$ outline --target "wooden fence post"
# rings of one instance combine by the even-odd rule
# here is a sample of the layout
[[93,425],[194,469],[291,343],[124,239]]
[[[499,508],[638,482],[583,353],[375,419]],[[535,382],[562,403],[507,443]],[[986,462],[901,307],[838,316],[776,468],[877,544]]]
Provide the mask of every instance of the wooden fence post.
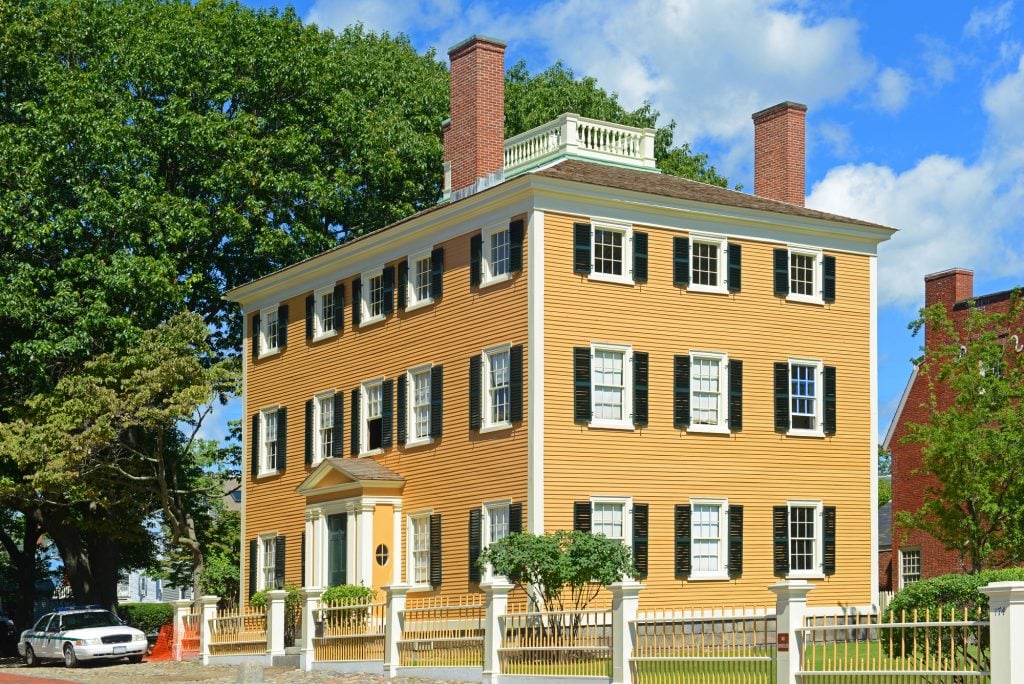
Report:
[[301,620],[300,668],[305,671],[311,671],[315,656],[314,642],[316,610],[319,606],[320,599],[323,593],[323,589],[305,589]]
[[497,684],[501,674],[499,651],[503,638],[502,620],[507,612],[508,596],[514,585],[503,578],[499,578],[480,583],[480,588],[486,594],[484,633],[484,644],[482,678],[483,684]]
[[993,582],[979,590],[989,597],[990,642],[991,646],[991,681],[995,684],[1010,684],[1024,681],[1024,655],[1020,646],[1024,643],[1024,582]]
[[777,595],[776,611],[777,629],[777,684],[798,684],[797,678],[802,662],[803,634],[801,630],[805,625],[807,594],[815,587],[810,582],[797,580],[785,580],[767,587]]
[[384,587],[387,594],[385,625],[385,656],[383,668],[383,675],[390,680],[397,676],[397,669],[400,663],[398,642],[402,637],[403,632],[402,615],[405,609],[407,593],[411,587],[407,585],[395,584]]
[[175,661],[182,661],[182,643],[184,635],[184,630],[185,616],[191,613],[192,607],[192,601],[186,599],[182,599],[171,602],[174,608],[172,656]]
[[612,684],[632,684],[632,674],[630,665],[635,639],[635,622],[637,617],[639,592],[646,586],[635,581],[624,581],[607,586],[612,595]]
[[283,656],[285,652],[285,624],[286,616],[285,603],[288,591],[283,590],[271,590],[266,592],[267,600],[266,616],[267,638],[267,651],[271,665],[275,656]]
[[200,627],[201,643],[201,654],[202,662],[205,666],[209,664],[210,652],[211,630],[210,624],[217,614],[217,605],[220,599],[216,596],[206,595],[201,597],[200,601],[201,605],[201,623]]

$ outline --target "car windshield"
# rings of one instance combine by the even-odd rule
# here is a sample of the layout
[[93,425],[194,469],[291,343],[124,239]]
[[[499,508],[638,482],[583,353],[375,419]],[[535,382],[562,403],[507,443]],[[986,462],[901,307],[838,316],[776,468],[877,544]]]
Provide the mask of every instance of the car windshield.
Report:
[[63,631],[78,629],[100,627],[121,626],[122,623],[111,613],[107,611],[96,611],[92,612],[66,614],[62,616]]

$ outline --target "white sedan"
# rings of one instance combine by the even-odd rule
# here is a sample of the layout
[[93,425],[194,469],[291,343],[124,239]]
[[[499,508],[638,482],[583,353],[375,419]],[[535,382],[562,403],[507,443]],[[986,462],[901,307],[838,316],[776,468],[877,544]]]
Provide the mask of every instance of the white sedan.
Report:
[[30,667],[48,659],[63,659],[65,666],[70,668],[77,667],[80,662],[87,661],[127,658],[134,663],[140,662],[147,649],[146,635],[141,631],[125,625],[109,611],[98,609],[65,609],[44,615],[32,628],[22,633],[18,645],[19,653]]

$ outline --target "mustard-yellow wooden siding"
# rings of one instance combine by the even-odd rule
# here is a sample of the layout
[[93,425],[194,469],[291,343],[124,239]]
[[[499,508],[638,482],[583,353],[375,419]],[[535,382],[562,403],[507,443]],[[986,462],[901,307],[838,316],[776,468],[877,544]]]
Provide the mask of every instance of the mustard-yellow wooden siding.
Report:
[[[287,535],[286,584],[301,584],[300,536],[304,528],[305,499],[294,491],[311,470],[304,463],[304,404],[316,393],[334,389],[345,394],[344,439],[346,458],[350,457],[351,391],[363,381],[381,376],[393,379],[410,368],[427,363],[444,365],[443,436],[432,445],[409,448],[394,446],[374,459],[407,478],[402,497],[402,571],[405,575],[407,553],[405,516],[427,510],[442,514],[444,593],[468,592],[468,511],[487,500],[502,499],[525,502],[527,464],[525,391],[523,421],[507,431],[471,435],[468,416],[469,357],[502,342],[527,346],[527,260],[524,246],[524,268],[509,281],[484,288],[469,287],[470,232],[443,243],[445,264],[443,298],[429,306],[409,312],[399,312],[374,325],[353,329],[351,318],[352,277],[346,278],[345,324],[341,334],[320,342],[306,342],[304,316],[306,295],[327,283],[309,283],[309,291],[289,300],[288,346],[279,354],[254,362],[247,354],[247,413],[245,424],[248,433],[252,414],[269,405],[278,404],[288,408],[286,473],[279,476],[249,479],[249,442],[245,446],[246,508],[245,541],[265,532]],[[391,510],[382,508],[374,515],[387,515],[390,529]],[[248,559],[241,580],[248,583]],[[374,570],[375,584],[382,575]]]
[[[871,508],[870,486],[871,454],[869,323],[869,257],[837,253],[836,303],[823,306],[788,302],[773,296],[772,248],[786,246],[742,239],[742,292],[732,295],[689,292],[672,284],[672,239],[682,232],[634,226],[649,235],[649,280],[637,286],[591,281],[573,272],[573,222],[588,218],[549,214],[545,215],[545,451],[545,529],[572,529],[572,503],[596,495],[622,495],[649,506],[649,572],[642,598],[645,605],[699,606],[771,604],[775,597],[765,588],[776,581],[772,569],[772,507],[794,499],[818,499],[837,508],[837,572],[808,595],[811,604],[865,604],[870,602]],[[594,429],[573,422],[573,347],[598,342],[622,343],[649,354],[649,427],[633,431]],[[738,581],[679,581],[673,575],[673,507],[693,497],[725,498],[744,507],[744,573]],[[728,435],[688,434],[673,428],[673,356],[692,350],[719,351],[744,362],[743,431]],[[773,363],[792,356],[818,359],[837,368],[837,434],[825,439],[780,436],[773,429]]]

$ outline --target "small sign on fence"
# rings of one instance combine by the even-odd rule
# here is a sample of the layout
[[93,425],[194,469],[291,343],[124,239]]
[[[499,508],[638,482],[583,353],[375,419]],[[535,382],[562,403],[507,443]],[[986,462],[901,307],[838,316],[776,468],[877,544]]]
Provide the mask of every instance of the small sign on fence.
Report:
[[777,633],[777,652],[781,653],[785,652],[789,652],[789,634],[784,632]]

